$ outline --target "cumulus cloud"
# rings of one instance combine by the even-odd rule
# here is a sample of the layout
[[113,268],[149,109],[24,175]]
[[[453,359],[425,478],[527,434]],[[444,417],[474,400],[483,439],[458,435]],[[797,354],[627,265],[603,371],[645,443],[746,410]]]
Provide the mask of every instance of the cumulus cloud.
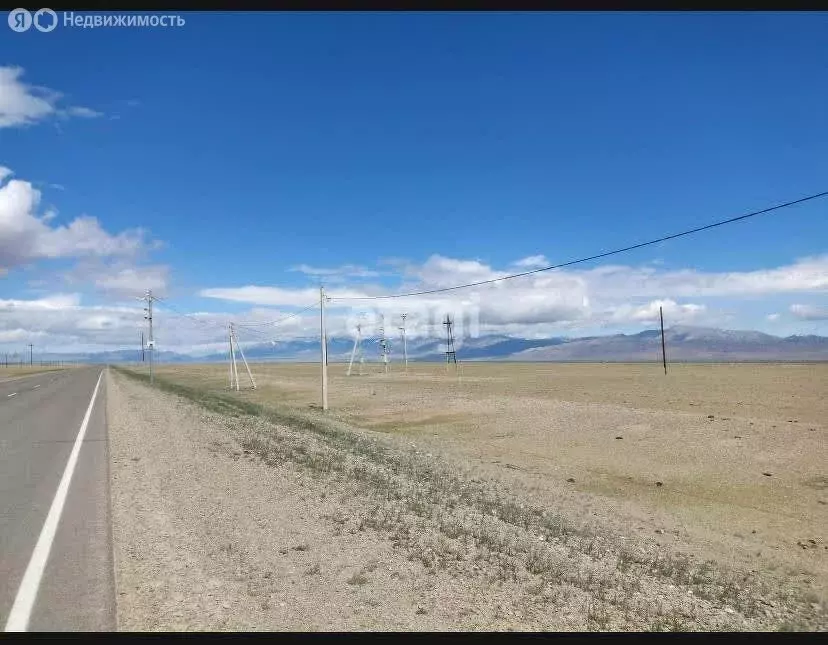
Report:
[[543,255],[533,255],[514,262],[513,266],[519,268],[528,270],[550,266],[552,263]]
[[168,280],[169,268],[164,265],[151,265],[140,267],[125,267],[101,274],[94,280],[94,286],[102,293],[121,297],[140,296],[148,289],[152,290],[154,294],[162,297],[166,295],[166,291]]
[[101,112],[89,108],[80,106],[73,106],[66,109],[63,113],[66,116],[72,116],[84,118],[98,118],[105,115]]
[[79,294],[55,294],[40,299],[30,300],[0,299],[0,311],[12,312],[25,311],[37,311],[60,310],[68,308],[76,307],[80,305],[80,298]]
[[29,85],[22,80],[24,69],[14,66],[2,66],[0,70],[0,128],[23,127],[54,117],[68,118],[73,117],[91,118],[102,116],[100,112],[84,106],[70,106],[65,108],[60,105],[63,97],[62,93],[46,88]]
[[320,299],[319,291],[313,288],[295,289],[251,285],[237,288],[211,288],[200,290],[199,295],[203,297],[261,305],[286,306],[307,306]]
[[602,290],[630,293],[644,297],[656,297],[666,294],[676,297],[709,297],[763,295],[827,290],[828,286],[828,254],[819,256],[800,259],[792,264],[775,268],[741,272],[705,272],[689,269],[661,272],[653,267],[636,268],[623,266],[605,267],[584,272],[580,274],[597,279]]
[[[368,284],[329,287],[329,321],[332,328],[352,329],[358,320],[395,319],[404,311],[414,332],[427,329],[440,336],[442,317],[449,312],[458,317],[473,316],[481,332],[511,334],[526,337],[540,337],[591,329],[642,327],[658,324],[659,307],[663,307],[666,325],[683,324],[728,325],[734,322],[734,311],[721,309],[715,299],[727,296],[728,308],[743,298],[777,294],[815,292],[828,288],[828,255],[801,259],[784,266],[743,272],[706,272],[695,270],[667,270],[654,266],[607,265],[583,270],[558,270],[502,281],[508,273],[480,261],[434,255],[421,264],[396,259],[397,285]],[[254,286],[203,289],[201,296],[259,305],[283,307],[305,307],[319,298],[317,289],[262,285]],[[425,291],[490,280],[495,282],[466,289],[394,299],[368,299],[395,293]],[[520,259],[509,266],[546,263],[546,257]],[[310,318],[306,330],[311,334],[315,324]]]
[[39,350],[62,351],[69,347],[80,345],[96,346],[125,341],[127,336],[123,334],[124,329],[135,330],[142,317],[141,308],[95,307],[82,307],[80,294],[53,294],[35,300],[0,299],[0,330],[8,335],[1,343],[7,343],[5,350],[12,349],[17,344],[37,341]]
[[828,320],[828,307],[800,304],[792,304],[789,311],[797,318],[801,320],[814,321]]
[[[0,352],[22,352],[30,342],[35,344],[35,353],[52,352],[61,353],[121,350],[140,350],[141,333],[146,331],[143,306],[140,301],[101,305],[84,305],[79,293],[56,293],[33,299],[0,299]],[[244,344],[266,342],[271,339],[307,337],[315,322],[318,331],[318,311],[293,319],[276,332],[263,323],[278,319],[289,313],[285,310],[254,308],[245,312],[200,312],[186,315],[161,300],[154,308],[154,334],[159,350],[189,353],[196,355],[224,351],[227,345],[227,323],[232,319],[252,328],[238,328],[239,339]]]
[[310,276],[332,278],[359,278],[378,277],[382,274],[378,271],[369,269],[358,265],[348,264],[338,267],[329,268],[315,267],[305,264],[301,264],[288,269],[292,272],[299,272]]
[[67,224],[54,226],[49,224],[54,218],[54,212],[38,213],[41,198],[41,194],[30,182],[16,179],[6,180],[12,173],[6,168],[0,168],[0,175],[4,175],[4,179],[0,179],[0,268],[7,269],[36,260],[91,257],[127,257],[136,255],[147,248],[144,231],[140,229],[127,230],[117,234],[111,234],[104,230],[96,218],[85,215],[79,216]]
[[660,312],[673,324],[685,324],[697,320],[707,309],[705,305],[692,303],[686,303],[680,304],[673,300],[666,300],[655,300],[641,306],[627,305],[627,304],[612,308],[607,311],[609,320],[613,322],[633,322],[651,325],[660,322]]

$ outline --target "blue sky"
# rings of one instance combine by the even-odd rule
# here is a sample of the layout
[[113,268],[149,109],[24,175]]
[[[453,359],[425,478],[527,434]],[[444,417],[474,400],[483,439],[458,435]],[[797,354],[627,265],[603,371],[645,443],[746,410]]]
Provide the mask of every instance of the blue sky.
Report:
[[[363,267],[323,278],[333,291],[386,293],[400,287],[453,283],[508,272],[522,259],[542,254],[550,263],[579,257],[828,189],[828,92],[826,85],[828,14],[579,14],[351,14],[265,14],[189,13],[183,29],[58,28],[52,33],[0,31],[0,66],[23,69],[11,83],[61,92],[46,96],[54,111],[0,129],[0,163],[41,193],[37,216],[56,208],[46,225],[55,228],[88,213],[108,236],[141,226],[148,232],[139,249],[95,258],[81,252],[39,253],[27,261],[6,259],[0,299],[28,301],[75,293],[74,308],[99,307],[97,316],[113,315],[105,344],[122,342],[117,329],[133,324],[121,313],[106,313],[106,306],[127,305],[146,270],[180,311],[271,318],[306,302],[319,276],[295,268]],[[785,333],[825,333],[828,199],[612,259],[632,275],[646,267],[651,287],[623,292],[589,271],[611,263],[593,263],[560,279],[580,285],[567,296],[559,283],[524,283],[489,309],[492,324],[517,335],[572,334],[639,330],[651,320],[641,310],[657,299],[673,302],[678,321]],[[102,288],[100,275],[123,275],[116,290]],[[808,259],[806,285],[796,284],[797,262]],[[19,319],[8,342],[23,338]],[[674,280],[689,271],[693,286]],[[732,286],[703,290],[718,279]],[[773,271],[770,288],[756,287]],[[552,288],[558,296],[545,300],[541,292]],[[270,291],[236,292],[250,285]]]

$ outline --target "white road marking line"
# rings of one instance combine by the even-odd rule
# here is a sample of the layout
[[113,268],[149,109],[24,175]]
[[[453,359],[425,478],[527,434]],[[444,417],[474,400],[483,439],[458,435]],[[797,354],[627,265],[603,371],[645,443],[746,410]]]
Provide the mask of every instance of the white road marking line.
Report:
[[80,450],[99,388],[103,372],[99,376],[98,380],[72,449],[52,503],[17,593],[5,627],[5,632],[26,631],[55,535],[65,502]]
[[12,397],[16,395],[18,393],[14,392],[16,393],[12,393],[6,396],[11,397]]
[[37,385],[35,385],[33,389],[36,389],[42,386],[39,384]]

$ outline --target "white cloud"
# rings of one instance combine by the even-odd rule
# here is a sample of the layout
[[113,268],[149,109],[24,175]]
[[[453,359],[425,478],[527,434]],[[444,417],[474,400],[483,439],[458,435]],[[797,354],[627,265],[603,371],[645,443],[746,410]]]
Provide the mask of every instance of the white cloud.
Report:
[[89,108],[80,106],[73,106],[66,109],[63,113],[67,116],[72,116],[84,118],[98,118],[105,115],[101,112]]
[[790,308],[791,313],[797,318],[801,320],[814,321],[828,320],[828,307],[824,307],[801,304],[793,304]]
[[139,303],[135,308],[101,307],[82,307],[80,294],[54,294],[43,298],[32,300],[0,300],[0,331],[11,335],[0,342],[11,343],[11,348],[7,344],[6,350],[13,349],[15,344],[37,341],[38,351],[63,351],[74,346],[101,346],[131,340],[142,319],[142,310]]
[[4,182],[7,178],[13,175],[13,171],[6,167],[0,165],[0,183]]
[[[49,222],[54,216],[54,212],[37,215],[42,194],[29,182],[13,179],[4,184],[0,181],[0,268],[7,269],[36,260],[47,259],[94,257],[132,257],[146,249],[145,232],[140,229],[127,230],[113,235],[104,230],[96,218],[85,215],[80,216],[65,225],[50,226]],[[9,176],[9,170],[4,167],[5,177]]]
[[382,275],[379,271],[371,270],[361,266],[350,264],[332,268],[323,268],[310,266],[306,264],[301,264],[288,269],[292,272],[299,272],[307,275],[320,277],[322,276],[329,277],[346,278],[348,277],[355,278],[378,277]]
[[607,267],[580,272],[584,276],[597,278],[601,290],[632,294],[644,297],[657,297],[668,294],[672,297],[707,297],[763,295],[827,290],[828,286],[828,255],[801,259],[790,265],[768,269],[740,272],[708,273],[690,269],[662,272],[653,267],[636,268],[623,266]]
[[148,266],[121,268],[114,271],[101,272],[94,281],[95,288],[104,293],[123,297],[143,295],[146,290],[150,288],[156,296],[165,296],[168,281],[169,267],[162,265],[152,265]]
[[278,287],[267,287],[250,285],[236,288],[214,288],[204,289],[199,292],[200,296],[210,298],[261,305],[284,306],[307,306],[320,299],[319,291],[313,288],[297,289],[286,289]]
[[780,317],[780,313],[774,313],[767,315],[766,318],[769,322],[774,322],[778,321]]
[[[301,288],[295,289],[287,288],[250,285],[236,288],[214,288],[201,290],[198,295],[209,298],[267,306],[305,307],[320,301],[320,291],[315,288]],[[361,298],[371,293],[367,291],[350,289],[337,289],[336,293],[338,297],[347,298]]]
[[613,322],[632,322],[653,325],[660,322],[660,309],[662,310],[668,324],[681,324],[695,321],[707,310],[705,305],[690,303],[681,304],[672,300],[655,300],[642,306],[624,305],[608,309],[609,319]]
[[514,262],[514,266],[519,268],[528,269],[542,268],[553,264],[543,255],[533,255]]
[[[14,299],[0,300],[0,352],[22,352],[30,341],[35,344],[35,355],[44,352],[94,352],[112,350],[139,350],[141,335],[147,328],[142,303],[138,301],[107,305],[83,305],[81,296],[76,293],[58,293],[31,300]],[[226,350],[228,320],[242,321],[246,324],[276,320],[289,312],[270,309],[255,309],[239,314],[217,312],[182,315],[163,300],[155,304],[154,319],[154,333],[159,350],[200,354]],[[264,342],[276,338],[307,336],[315,321],[318,330],[318,311],[312,311],[299,319],[292,319],[288,325],[280,326],[278,333],[259,324],[252,330],[240,328],[238,334],[242,343]]]
[[[412,328],[430,329],[440,336],[442,318],[446,312],[476,317],[478,328],[489,333],[506,333],[529,337],[579,333],[586,329],[631,328],[657,325],[659,305],[663,308],[666,325],[689,324],[727,326],[739,322],[739,299],[776,294],[817,292],[828,288],[828,255],[798,260],[788,265],[752,271],[718,273],[693,270],[665,270],[655,266],[608,265],[584,270],[556,270],[504,281],[505,271],[498,270],[478,260],[465,260],[435,255],[418,265],[399,259],[392,261],[398,272],[398,283],[394,286],[371,284],[333,286],[326,292],[335,299],[329,305],[329,322],[332,329],[351,330],[361,316],[369,320],[383,313],[389,321],[407,311]],[[267,306],[294,307],[308,306],[318,299],[317,289],[261,285],[201,290],[201,296]],[[426,291],[487,280],[496,282],[466,289],[395,299],[363,300],[336,300],[414,291]],[[307,334],[313,334],[316,323],[310,318],[305,329]],[[541,258],[524,258],[525,263],[541,262]],[[744,319],[740,326],[751,326],[750,319]],[[727,303],[715,301],[727,295]]]
[[30,85],[22,81],[24,69],[13,66],[0,67],[0,128],[20,127],[30,125],[54,116],[91,118],[102,114],[87,107],[77,106],[62,108],[59,104],[63,96],[60,92]]
[[33,339],[40,339],[48,335],[44,332],[34,332],[18,328],[19,329],[8,329],[0,330],[0,344],[9,343],[14,343],[23,344],[27,343]]
[[0,299],[0,311],[12,312],[25,311],[37,311],[60,310],[79,306],[80,302],[80,298],[79,294],[55,294],[41,299],[31,300]]

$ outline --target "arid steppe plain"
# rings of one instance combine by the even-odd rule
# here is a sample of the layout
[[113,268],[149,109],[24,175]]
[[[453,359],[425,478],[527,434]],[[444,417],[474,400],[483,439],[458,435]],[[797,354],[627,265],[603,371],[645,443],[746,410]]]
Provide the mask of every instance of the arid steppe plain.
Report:
[[136,629],[825,629],[828,591],[828,443],[828,364],[674,364],[665,376],[659,364],[515,364],[479,362],[448,369],[441,364],[392,364],[387,376],[378,364],[364,365],[364,375],[345,376],[346,364],[329,365],[329,412],[322,414],[319,364],[252,364],[257,389],[251,390],[240,364],[241,392],[228,391],[228,365],[157,365],[157,390],[147,388],[145,363],[108,371],[108,402],[113,482],[112,492],[120,627]]

